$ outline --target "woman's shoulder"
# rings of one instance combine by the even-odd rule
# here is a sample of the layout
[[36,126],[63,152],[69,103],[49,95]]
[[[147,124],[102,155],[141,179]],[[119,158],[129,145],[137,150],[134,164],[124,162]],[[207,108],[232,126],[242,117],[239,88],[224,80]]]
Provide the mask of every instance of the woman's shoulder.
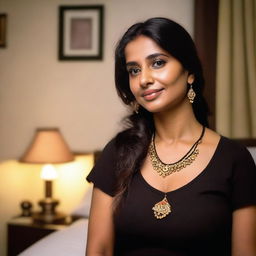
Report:
[[245,145],[241,144],[238,140],[230,138],[226,136],[220,134],[210,129],[207,129],[208,139],[208,143],[211,144],[216,144],[216,140],[218,145],[217,149],[220,151],[223,156],[229,156],[235,159],[240,159],[240,160],[244,158],[246,159],[251,158],[250,152],[249,151]]
[[111,138],[106,142],[105,143],[101,150],[101,153],[108,153],[112,152],[112,153],[116,151],[117,145],[117,136],[115,136]]
[[116,138],[112,138],[105,144],[102,150],[99,150],[99,152],[97,158],[97,162],[108,162],[114,158],[116,154]]
[[228,151],[236,155],[245,154],[250,154],[248,149],[247,148],[247,147],[237,140],[236,139],[227,137],[228,136],[221,135],[221,137],[222,143],[226,150],[230,150]]
[[115,144],[115,140],[111,139],[105,146],[98,156],[94,166],[89,174],[86,178],[88,182],[93,182],[95,186],[99,188],[104,192],[112,196],[114,195],[114,190],[116,179],[116,161]]

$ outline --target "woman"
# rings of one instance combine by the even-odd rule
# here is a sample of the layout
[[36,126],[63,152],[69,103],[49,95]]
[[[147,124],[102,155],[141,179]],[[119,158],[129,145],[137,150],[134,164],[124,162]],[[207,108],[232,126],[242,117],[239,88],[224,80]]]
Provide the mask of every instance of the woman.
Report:
[[202,95],[203,79],[201,67],[193,41],[187,32],[179,24],[164,18],[153,18],[144,22],[133,25],[124,35],[117,46],[115,56],[115,81],[118,94],[124,103],[132,107],[134,111],[126,121],[127,128],[108,143],[96,165],[87,178],[94,186],[90,216],[86,256],[101,255],[137,255],[156,256],[169,255],[173,256],[208,255],[256,256],[256,169],[252,158],[245,148],[207,128],[208,124],[207,120],[208,110]]

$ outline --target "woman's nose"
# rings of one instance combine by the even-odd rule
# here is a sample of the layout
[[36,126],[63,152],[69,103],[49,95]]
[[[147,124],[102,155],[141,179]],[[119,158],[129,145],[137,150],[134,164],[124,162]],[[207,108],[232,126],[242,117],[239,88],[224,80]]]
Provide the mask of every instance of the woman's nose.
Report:
[[153,84],[154,79],[153,79],[151,71],[148,69],[144,69],[141,71],[140,80],[140,85],[142,88],[146,88],[151,84]]

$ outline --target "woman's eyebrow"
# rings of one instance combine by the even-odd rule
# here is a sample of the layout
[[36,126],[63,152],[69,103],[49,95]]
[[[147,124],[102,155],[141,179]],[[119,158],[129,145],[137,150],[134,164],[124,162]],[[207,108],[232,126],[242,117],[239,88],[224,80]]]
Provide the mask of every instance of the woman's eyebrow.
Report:
[[166,54],[160,53],[155,53],[153,54],[152,54],[146,57],[146,59],[149,59],[150,60],[160,56],[170,57]]
[[134,61],[131,61],[126,63],[126,67],[133,66],[137,66],[138,64],[138,63]]
[[[160,56],[170,57],[166,54],[160,53],[153,53],[155,54],[151,54],[146,57],[147,60],[151,60]],[[127,62],[126,65],[127,67],[131,66],[135,66],[139,64],[135,61],[129,61],[131,62]]]

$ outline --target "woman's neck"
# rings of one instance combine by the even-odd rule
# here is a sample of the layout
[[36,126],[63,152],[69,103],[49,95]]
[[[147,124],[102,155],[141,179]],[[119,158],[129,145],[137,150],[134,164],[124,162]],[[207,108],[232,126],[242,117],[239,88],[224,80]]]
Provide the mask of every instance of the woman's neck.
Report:
[[178,109],[166,112],[160,113],[154,113],[154,120],[156,132],[156,140],[164,141],[167,143],[172,143],[178,140],[183,139],[190,139],[197,136],[201,132],[202,126],[196,119],[193,110],[191,106],[184,106]]

